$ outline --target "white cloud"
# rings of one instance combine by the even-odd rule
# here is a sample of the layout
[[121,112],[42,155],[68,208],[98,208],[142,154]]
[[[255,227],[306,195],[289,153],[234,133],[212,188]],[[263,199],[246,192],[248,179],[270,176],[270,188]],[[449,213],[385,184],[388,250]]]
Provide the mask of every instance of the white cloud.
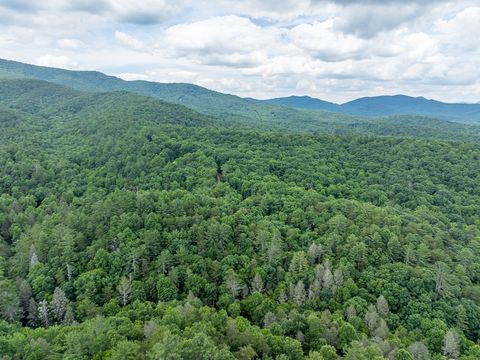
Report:
[[188,66],[182,65],[180,67],[173,64],[157,69],[150,70],[146,72],[146,76],[148,76],[149,80],[161,82],[166,83],[191,83],[200,84],[201,78],[198,73],[190,70]]
[[186,24],[175,25],[167,29],[165,33],[167,43],[178,50],[198,52],[235,52],[239,53],[262,49],[266,46],[277,43],[282,30],[275,28],[261,27],[255,24],[248,18],[231,15],[227,16],[217,17],[202,21]]
[[[309,0],[284,0],[280,1],[276,0],[244,0],[240,1],[236,0],[218,0],[214,2],[217,15],[222,15],[226,13],[242,15],[258,19],[267,19],[273,21],[286,21],[291,20],[309,13],[312,9],[312,2]],[[324,2],[322,10],[325,14],[332,5],[325,3]],[[205,0],[201,6],[205,6]]]
[[335,28],[346,33],[355,34],[363,38],[371,38],[384,31],[392,30],[421,16],[427,8],[424,3],[410,2],[375,2],[367,3],[355,2],[349,6],[342,9],[342,10],[335,19]]
[[58,67],[62,68],[75,69],[78,65],[78,64],[67,57],[68,56],[47,54],[37,58],[34,63],[37,65],[51,67]]
[[77,49],[84,46],[86,45],[81,41],[77,39],[65,38],[57,41],[58,46],[63,49]]
[[114,13],[120,21],[130,23],[141,25],[150,25],[163,22],[178,12],[182,9],[182,1],[154,0],[130,1],[118,1],[110,0],[109,2]]
[[122,45],[130,48],[136,50],[144,50],[144,43],[137,39],[132,36],[120,31],[115,31],[114,35],[117,42]]
[[121,23],[129,23],[139,25],[151,25],[161,23],[167,20],[178,12],[183,8],[183,0],[145,0],[139,1],[117,0],[77,0],[73,1],[61,0],[55,0],[57,8],[62,8],[68,11],[89,13],[95,15],[101,15],[108,18],[113,19]]
[[460,48],[461,50],[469,52],[476,51],[480,48],[480,38],[478,35],[480,16],[480,7],[469,7],[457,13],[454,17],[447,19],[441,19],[436,22],[436,28],[441,33],[443,40],[447,45],[447,46]]
[[323,22],[315,22],[311,24],[302,24],[295,27],[289,32],[289,36],[294,45],[306,50],[317,57],[327,61],[335,61],[364,56],[369,56],[368,52],[361,54],[360,50],[365,47],[365,42],[357,37],[339,32],[334,30],[334,22],[332,18]]
[[128,81],[135,80],[149,80],[149,76],[141,73],[121,73],[116,76]]
[[146,79],[167,82],[191,82],[239,95],[263,97],[304,93],[338,101],[360,96],[382,93],[404,93],[455,101],[479,101],[480,37],[476,36],[480,11],[477,0],[442,1],[356,0],[240,0],[147,0],[140,2],[121,0],[52,0],[47,2],[0,0],[0,57],[51,66],[99,70],[129,79]]
[[0,34],[0,46],[4,45],[8,45],[14,43],[16,39],[15,38],[14,36],[7,34]]

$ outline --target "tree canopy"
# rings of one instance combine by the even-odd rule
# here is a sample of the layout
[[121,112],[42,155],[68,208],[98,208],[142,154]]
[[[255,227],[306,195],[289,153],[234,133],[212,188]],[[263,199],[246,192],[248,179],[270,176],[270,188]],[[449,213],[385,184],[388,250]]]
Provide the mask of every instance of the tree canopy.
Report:
[[448,141],[392,136],[276,132],[237,126],[180,106],[124,92],[93,94],[24,79],[2,83],[0,117],[0,352],[4,359],[248,359],[477,359],[480,353],[480,189],[480,144],[466,140]]

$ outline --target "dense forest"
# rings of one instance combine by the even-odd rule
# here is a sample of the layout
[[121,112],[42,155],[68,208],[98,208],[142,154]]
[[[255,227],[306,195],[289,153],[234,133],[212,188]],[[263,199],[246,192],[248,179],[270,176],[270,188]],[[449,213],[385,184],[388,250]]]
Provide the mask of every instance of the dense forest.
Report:
[[316,132],[267,130],[260,124],[230,120],[127,91],[91,93],[44,81],[7,77],[0,83],[0,359],[213,359],[408,360],[447,359],[475,360],[480,358],[480,154],[478,127],[420,118],[355,119],[357,126],[330,119],[316,126]]

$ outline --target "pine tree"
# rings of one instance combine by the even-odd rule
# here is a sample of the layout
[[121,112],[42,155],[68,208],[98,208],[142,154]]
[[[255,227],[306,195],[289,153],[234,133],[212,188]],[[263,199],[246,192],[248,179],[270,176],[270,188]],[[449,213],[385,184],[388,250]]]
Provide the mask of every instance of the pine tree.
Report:
[[75,319],[73,310],[70,304],[68,305],[67,306],[66,311],[64,316],[63,323],[66,325],[71,325],[75,324]]
[[117,290],[119,294],[122,305],[125,306],[129,303],[131,296],[131,280],[125,277],[122,277],[118,286],[117,285]]
[[343,283],[343,273],[341,269],[336,269],[333,274],[333,278],[332,293],[335,294],[338,287],[339,288]]
[[310,299],[312,299],[320,295],[321,287],[321,283],[319,280],[315,279],[314,279],[313,283],[309,286],[308,297]]
[[365,315],[365,322],[368,328],[371,335],[374,335],[374,332],[378,327],[380,323],[380,319],[381,319],[377,313],[376,308],[372,305],[370,305],[366,314]]
[[380,295],[377,300],[376,307],[378,314],[383,317],[387,316],[389,313],[389,306],[387,301],[383,295]]
[[16,290],[15,285],[13,281],[7,280],[0,280],[0,317],[10,322],[14,322],[18,320],[21,314],[20,303]]
[[32,295],[32,290],[30,285],[25,279],[21,279],[19,284],[18,286],[19,300],[21,309],[23,314],[26,315],[28,310],[29,301]]
[[31,253],[29,267],[30,270],[36,265],[39,263],[38,257],[36,253],[35,249],[32,244],[31,251]]
[[295,286],[293,291],[293,295],[292,299],[294,303],[298,306],[302,306],[304,304],[306,297],[306,293],[304,284],[300,279]]
[[48,303],[46,300],[42,300],[38,305],[38,317],[40,321],[45,328],[48,328],[49,324],[49,314]]
[[72,281],[73,279],[73,270],[74,272],[73,266],[67,263],[66,265],[67,273],[67,277],[68,281]]
[[435,265],[435,291],[438,295],[442,295],[447,292],[448,292],[448,284],[447,279],[449,271],[448,265],[442,262],[437,262]]
[[451,329],[446,332],[444,339],[443,352],[444,355],[450,359],[456,359],[460,356],[459,345],[458,334],[452,329]]
[[244,286],[242,281],[235,273],[231,273],[227,278],[225,282],[225,286],[229,291],[232,297],[235,298],[239,295]]
[[256,273],[251,283],[251,292],[260,292],[260,293],[264,291],[264,283],[262,277],[257,273]]
[[27,311],[27,324],[31,327],[35,327],[38,323],[38,305],[34,299],[35,298],[30,298],[29,301]]
[[377,326],[374,330],[373,332],[373,336],[381,339],[385,339],[389,332],[388,326],[387,325],[384,319],[380,318],[378,321],[378,325]]
[[352,304],[351,304],[346,308],[345,313],[346,317],[348,321],[350,321],[357,316],[357,312],[354,305]]
[[323,276],[323,287],[330,290],[332,287],[334,283],[334,278],[332,273],[329,267],[326,267]]
[[287,295],[284,289],[281,289],[279,293],[279,295],[277,301],[280,304],[284,304],[288,299]]
[[412,355],[415,360],[430,360],[430,355],[429,351],[427,347],[424,343],[420,342],[414,342],[407,348],[408,352]]
[[65,314],[67,310],[68,302],[69,302],[64,292],[61,288],[57,287],[56,287],[54,291],[53,297],[51,302],[50,304],[54,317],[57,321],[62,322],[64,319]]
[[305,253],[302,251],[301,251],[294,253],[294,254],[290,263],[289,267],[289,271],[292,276],[292,281],[297,281],[303,279],[306,272],[309,266],[308,263]]
[[264,322],[264,327],[268,327],[267,328],[277,322],[277,319],[274,313],[270,312],[267,312],[264,317],[263,324]]
[[308,251],[307,255],[309,263],[313,265],[321,261],[322,256],[323,252],[321,245],[318,245],[314,243],[312,243],[309,248]]

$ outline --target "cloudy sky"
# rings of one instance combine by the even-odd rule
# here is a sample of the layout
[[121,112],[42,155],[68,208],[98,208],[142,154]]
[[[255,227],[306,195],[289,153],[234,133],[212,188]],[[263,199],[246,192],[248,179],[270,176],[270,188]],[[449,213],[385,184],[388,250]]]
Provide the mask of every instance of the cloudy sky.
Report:
[[145,79],[163,82],[185,82],[194,83],[219,91],[260,98],[306,94],[327,100],[341,102],[363,96],[400,93],[454,102],[480,102],[480,1],[404,0],[193,0],[47,0],[0,0],[0,58],[70,69],[97,70],[127,79]]

